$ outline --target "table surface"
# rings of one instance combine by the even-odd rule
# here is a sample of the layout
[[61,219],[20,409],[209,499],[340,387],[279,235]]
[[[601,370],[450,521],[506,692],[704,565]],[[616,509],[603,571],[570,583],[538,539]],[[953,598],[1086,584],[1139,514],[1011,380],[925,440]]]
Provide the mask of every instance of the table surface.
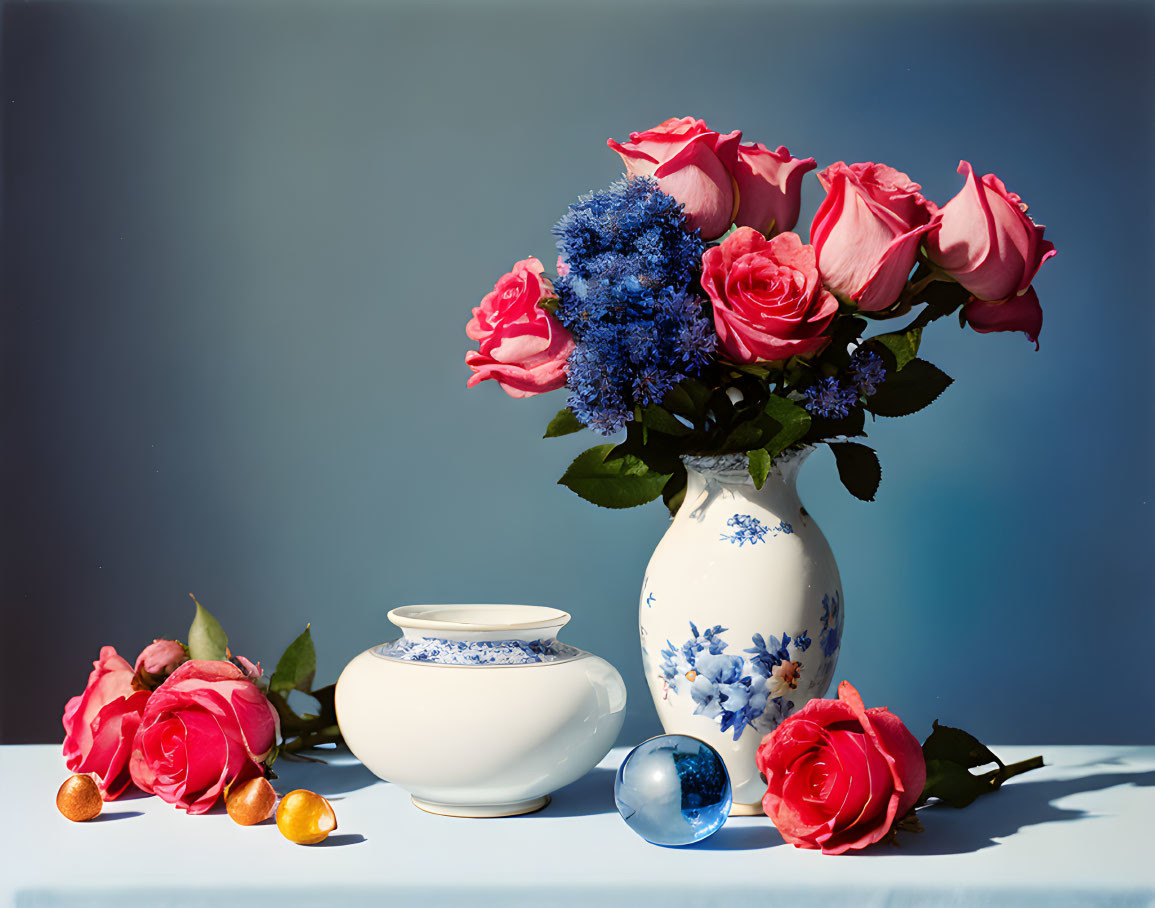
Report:
[[740,904],[825,905],[1155,905],[1155,747],[1063,746],[993,748],[1007,763],[1042,752],[1048,763],[961,811],[935,805],[919,811],[925,833],[904,835],[899,847],[879,845],[852,855],[827,856],[786,846],[766,817],[731,818],[722,830],[694,847],[666,848],[646,844],[617,817],[612,798],[614,771],[626,751],[619,747],[585,778],[556,793],[550,806],[533,816],[491,820],[445,818],[418,811],[398,787],[379,781],[346,753],[330,752],[328,765],[278,762],[278,791],[306,786],[331,798],[340,828],[322,846],[296,846],[282,838],[272,821],[250,828],[237,826],[222,810],[192,818],[153,797],[133,796],[106,805],[100,819],[79,825],[65,820],[54,808],[55,791],[67,774],[57,746],[0,747],[0,791],[5,809],[0,827],[0,905],[200,905],[212,902],[247,905],[595,905],[728,906]]

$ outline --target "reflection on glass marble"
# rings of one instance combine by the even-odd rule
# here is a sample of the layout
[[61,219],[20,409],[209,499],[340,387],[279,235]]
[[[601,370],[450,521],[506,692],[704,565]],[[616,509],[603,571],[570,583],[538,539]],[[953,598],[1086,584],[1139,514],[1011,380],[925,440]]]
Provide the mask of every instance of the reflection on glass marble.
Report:
[[619,813],[630,827],[649,842],[661,845],[686,845],[702,840],[721,828],[728,816],[732,798],[729,777],[721,757],[711,746],[695,738],[670,734],[648,740],[632,750],[620,766],[615,783],[615,800]]

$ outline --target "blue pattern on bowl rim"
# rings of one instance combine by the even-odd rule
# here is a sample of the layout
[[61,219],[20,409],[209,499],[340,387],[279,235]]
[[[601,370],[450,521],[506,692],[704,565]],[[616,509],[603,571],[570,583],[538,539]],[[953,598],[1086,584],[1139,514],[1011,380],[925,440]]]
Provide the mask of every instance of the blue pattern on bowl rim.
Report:
[[430,637],[416,639],[403,637],[372,649],[374,655],[399,661],[458,666],[509,666],[553,663],[572,659],[582,654],[581,650],[553,639],[527,641],[514,639],[508,640],[452,640]]

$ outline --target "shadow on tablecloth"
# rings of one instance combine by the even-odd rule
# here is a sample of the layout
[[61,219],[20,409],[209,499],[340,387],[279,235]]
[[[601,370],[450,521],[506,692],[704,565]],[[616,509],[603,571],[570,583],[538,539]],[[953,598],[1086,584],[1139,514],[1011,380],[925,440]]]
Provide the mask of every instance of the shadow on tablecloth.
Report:
[[588,816],[616,812],[613,793],[616,770],[604,767],[596,767],[580,779],[554,793],[548,806],[536,814],[525,815],[527,820],[536,817],[550,818]]
[[847,854],[864,857],[877,857],[915,855],[942,855],[975,852],[1001,844],[997,839],[1005,838],[1028,826],[1081,819],[1087,815],[1086,811],[1055,806],[1054,802],[1072,795],[1098,791],[1121,785],[1144,787],[1155,786],[1155,771],[1126,773],[1106,773],[1071,779],[1032,782],[1025,778],[1006,785],[991,797],[982,797],[961,811],[941,804],[933,804],[919,810],[919,818],[926,831],[921,834],[900,833],[898,846],[883,844]]

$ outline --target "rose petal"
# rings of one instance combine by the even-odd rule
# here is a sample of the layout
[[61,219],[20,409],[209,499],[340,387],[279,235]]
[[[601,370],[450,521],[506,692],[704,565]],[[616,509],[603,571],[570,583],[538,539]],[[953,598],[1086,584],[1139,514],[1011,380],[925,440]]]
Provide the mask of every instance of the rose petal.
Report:
[[1044,316],[1037,296],[1032,286],[1023,294],[1003,301],[990,302],[972,298],[964,307],[964,316],[968,324],[976,331],[982,333],[1009,331],[1022,331],[1039,348],[1038,340]]

